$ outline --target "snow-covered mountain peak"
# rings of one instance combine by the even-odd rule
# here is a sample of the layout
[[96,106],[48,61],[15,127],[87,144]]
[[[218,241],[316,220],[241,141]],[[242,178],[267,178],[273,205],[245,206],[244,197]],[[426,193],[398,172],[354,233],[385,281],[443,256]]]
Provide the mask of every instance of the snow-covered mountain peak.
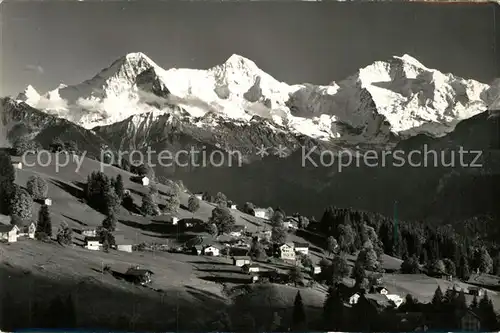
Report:
[[60,87],[42,96],[43,103],[28,98],[29,104],[77,123],[87,128],[119,122],[131,116],[148,112],[170,113],[192,118],[195,123],[201,122],[205,126],[218,126],[220,118],[232,122],[249,122],[254,115],[267,120],[263,124],[271,123],[288,129],[292,133],[297,133],[323,140],[338,140],[346,142],[387,142],[392,134],[411,135],[423,132],[438,136],[452,130],[458,121],[472,116],[485,110],[487,101],[491,102],[493,92],[485,93],[489,86],[476,81],[464,79],[429,68],[410,55],[394,56],[384,61],[376,61],[360,69],[344,80],[333,82],[329,85],[300,84],[292,85],[279,81],[258,67],[255,62],[235,53],[220,64],[209,69],[172,68],[165,70],[143,53],[135,52],[124,55],[90,79],[76,85]]
[[25,102],[29,104],[32,103],[37,103],[40,99],[40,95],[32,85],[28,85],[23,92],[22,92],[18,95],[16,99]]
[[240,55],[236,54],[232,54],[224,63],[222,66],[226,68],[228,71],[228,69],[232,69],[236,71],[260,71],[260,70],[256,64],[251,60]]
[[426,70],[430,70],[419,61],[415,58],[407,54],[403,54],[402,56],[393,56],[394,59],[399,60],[402,62],[413,66],[419,68]]

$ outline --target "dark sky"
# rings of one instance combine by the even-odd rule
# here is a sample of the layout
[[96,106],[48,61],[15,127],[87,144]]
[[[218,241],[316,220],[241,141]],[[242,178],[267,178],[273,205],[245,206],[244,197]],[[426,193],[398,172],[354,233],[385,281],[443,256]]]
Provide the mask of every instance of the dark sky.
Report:
[[492,4],[473,5],[469,4],[436,4],[273,2],[151,2],[142,0],[137,2],[31,2],[11,1],[0,5],[2,25],[0,95],[15,94],[31,83],[41,92],[54,88],[61,82],[74,84],[91,77],[119,57],[129,52],[143,51],[164,68],[175,67],[206,68],[223,62],[234,52],[255,60],[258,66],[278,79],[291,83],[309,82],[322,84],[341,79],[376,60],[388,59],[392,55],[411,54],[429,67],[489,83],[495,77],[500,77],[500,54],[495,53],[495,48],[500,49],[500,8]]

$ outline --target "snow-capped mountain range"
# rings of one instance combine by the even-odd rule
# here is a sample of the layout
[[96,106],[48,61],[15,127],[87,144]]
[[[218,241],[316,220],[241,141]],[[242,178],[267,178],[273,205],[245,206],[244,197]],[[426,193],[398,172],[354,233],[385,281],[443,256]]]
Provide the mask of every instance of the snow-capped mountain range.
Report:
[[[89,80],[70,86],[62,85],[42,95],[29,85],[17,98],[33,107],[61,118],[66,119],[88,129],[113,124],[130,118],[133,124],[144,119],[150,122],[166,113],[177,115],[190,124],[205,128],[217,127],[220,121],[250,122],[256,119],[267,119],[265,124],[277,130],[308,136],[318,140],[343,142],[351,144],[387,144],[395,136],[404,137],[425,133],[435,136],[441,136],[453,130],[456,123],[486,110],[489,103],[498,95],[497,88],[472,80],[458,77],[428,68],[409,55],[395,56],[386,61],[377,61],[363,68],[344,80],[327,85],[299,84],[291,85],[277,80],[260,69],[254,62],[239,55],[232,55],[222,64],[209,69],[163,69],[147,56],[141,52],[127,54]],[[145,113],[151,113],[154,118],[138,116]]]

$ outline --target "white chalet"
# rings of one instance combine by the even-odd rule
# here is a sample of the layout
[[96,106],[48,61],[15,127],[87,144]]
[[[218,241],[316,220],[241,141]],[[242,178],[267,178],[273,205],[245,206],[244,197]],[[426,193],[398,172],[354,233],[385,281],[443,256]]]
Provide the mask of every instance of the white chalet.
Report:
[[52,200],[50,198],[46,198],[44,201],[44,204],[47,206],[51,206],[52,204]]
[[16,162],[12,163],[13,167],[17,169],[21,169],[23,168],[23,164],[20,162]]
[[254,264],[247,264],[242,266],[242,271],[246,273],[255,273],[260,271],[260,267],[258,265]]
[[149,186],[150,180],[149,178],[145,176],[146,177],[144,177],[141,179],[143,187],[144,186]]
[[269,218],[268,209],[260,208],[256,208],[255,207],[254,212],[255,217],[264,218],[262,219],[267,219]]
[[203,200],[203,193],[195,193],[194,195],[197,199],[202,200]]
[[17,238],[19,230],[18,226],[12,225],[0,225],[0,240],[4,242],[10,243],[17,242]]
[[212,245],[208,246],[203,249],[203,254],[210,256],[219,256],[220,254],[220,250],[219,248]]
[[404,301],[404,299],[400,296],[396,294],[384,294],[385,296],[386,297],[394,303],[397,309]]
[[284,260],[295,260],[296,258],[296,256],[294,248],[293,243],[284,243],[286,244],[282,244],[279,248],[280,254],[280,258]]
[[99,237],[86,237],[85,239],[85,243],[84,247],[87,249],[92,250],[99,250],[102,248],[102,244]]
[[349,304],[353,305],[358,303],[359,297],[360,299],[360,294],[358,293],[356,293],[352,295],[349,299]]
[[97,236],[97,232],[95,228],[87,228],[82,230],[81,234],[86,237],[95,237]]
[[23,221],[23,222],[17,225],[18,229],[18,237],[27,237],[34,240],[35,236],[36,226],[34,222],[30,221]]
[[236,210],[237,209],[237,205],[235,204],[231,204],[230,207],[230,209]]
[[233,259],[233,264],[234,266],[241,267],[245,265],[250,265],[251,263],[251,258],[247,256],[235,256],[231,259]]

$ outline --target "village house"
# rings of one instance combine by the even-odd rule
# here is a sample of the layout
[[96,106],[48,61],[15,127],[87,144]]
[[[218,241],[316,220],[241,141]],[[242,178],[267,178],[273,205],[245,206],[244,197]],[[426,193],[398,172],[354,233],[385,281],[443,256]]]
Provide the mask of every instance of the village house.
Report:
[[220,254],[220,250],[218,247],[211,245],[209,245],[203,249],[203,253],[208,256],[219,256]]
[[242,266],[242,271],[246,273],[256,273],[261,271],[260,266],[259,266],[255,264],[246,264]]
[[282,244],[279,248],[280,258],[284,260],[295,260],[296,258],[296,256],[293,244],[285,243],[286,244]]
[[26,221],[21,221],[17,224],[15,225],[19,228],[17,235],[19,237],[27,237],[34,240],[35,236],[36,226],[34,222],[32,221],[24,220]]
[[358,293],[357,293],[353,294],[353,295],[349,297],[349,303],[350,305],[354,305],[358,303],[359,299],[362,296]]
[[20,162],[16,162],[12,163],[12,164],[15,169],[21,169],[23,168],[23,164]]
[[17,238],[19,230],[18,226],[12,225],[2,225],[4,224],[0,225],[0,241],[10,243],[17,242]]
[[303,255],[308,255],[309,251],[309,245],[308,243],[294,242],[294,248],[295,252],[305,254]]
[[195,193],[194,196],[199,200],[203,200],[203,193]]
[[251,263],[251,258],[247,256],[234,256],[233,258],[232,256],[233,264],[234,266],[241,267],[245,265],[250,265]]
[[52,204],[52,200],[50,198],[46,198],[45,200],[44,198],[44,205],[49,206],[53,205]]
[[237,205],[235,204],[230,204],[230,207],[228,208],[235,210],[237,209]]
[[145,186],[149,186],[150,180],[148,177],[144,176],[141,180],[142,181],[142,185]]
[[468,331],[472,332],[473,331],[477,332],[481,330],[481,325],[480,318],[474,312],[469,309],[469,310],[464,311],[460,319],[460,327],[461,331]]
[[94,228],[84,228],[86,229],[82,229],[81,234],[86,237],[96,237],[97,233],[97,230]]
[[255,208],[254,211],[254,216],[260,218],[267,219],[269,218],[268,209],[259,208]]
[[232,237],[241,237],[243,232],[244,232],[245,228],[245,226],[241,225],[234,225],[232,228],[232,229],[229,234]]
[[84,248],[88,249],[89,250],[101,250],[102,246],[102,244],[99,237],[95,237],[89,236],[90,237],[85,237],[84,243],[85,242]]
[[152,275],[155,274],[151,271],[146,269],[142,269],[138,267],[133,267],[128,269],[125,275],[129,281],[143,285],[147,284],[152,282]]

